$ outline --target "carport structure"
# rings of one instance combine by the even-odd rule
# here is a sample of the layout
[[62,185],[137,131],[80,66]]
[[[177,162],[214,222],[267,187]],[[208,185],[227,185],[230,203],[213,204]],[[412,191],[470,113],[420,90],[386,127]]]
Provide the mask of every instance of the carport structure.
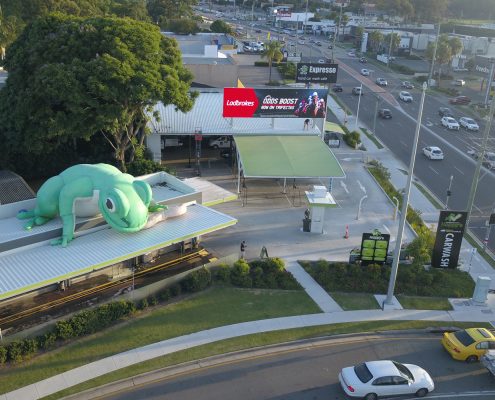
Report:
[[234,136],[238,158],[238,193],[241,193],[241,175],[245,178],[284,178],[284,190],[287,178],[345,178],[345,174],[340,164],[333,153],[318,135],[291,136],[277,136],[273,135],[255,136]]

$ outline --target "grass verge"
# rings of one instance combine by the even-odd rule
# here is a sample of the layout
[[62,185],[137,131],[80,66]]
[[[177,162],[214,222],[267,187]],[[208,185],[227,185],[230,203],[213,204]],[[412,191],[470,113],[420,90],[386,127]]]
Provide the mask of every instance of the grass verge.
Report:
[[375,144],[378,149],[383,149],[384,147],[374,134],[370,133],[366,128],[360,127],[361,131]]
[[[128,367],[86,382],[42,399],[53,400],[122,379],[169,366],[220,354],[251,348],[292,341],[347,333],[370,332],[393,330],[419,329],[430,327],[441,327],[449,324],[445,322],[431,321],[371,321],[369,322],[361,322],[334,324],[277,331],[234,338],[182,351]],[[492,327],[487,323],[479,323],[459,322],[454,325],[460,328],[476,327]]]
[[330,93],[330,95],[344,111],[346,114],[347,115],[352,115],[352,112],[347,105],[340,100],[334,93]]
[[431,310],[452,310],[451,304],[449,303],[447,298],[435,297],[409,296],[402,295],[398,295],[397,298],[401,305],[406,309]]
[[464,235],[464,237],[471,245],[477,249],[478,254],[482,257],[489,263],[491,267],[495,269],[495,260],[485,251],[484,251],[482,246],[472,237],[470,232],[466,232],[468,233]]
[[422,185],[417,183],[418,182],[414,182],[414,184],[419,191],[426,197],[435,208],[440,210],[444,209],[443,205],[442,205],[431,195],[429,191],[425,189]]
[[329,293],[333,299],[341,306],[343,310],[347,311],[354,310],[361,310],[378,309],[380,308],[376,300],[372,294],[366,293],[359,293],[337,292]]
[[321,311],[304,291],[261,290],[257,289],[241,289],[217,286],[176,303],[151,309],[138,316],[104,331],[78,340],[52,351],[43,354],[17,366],[4,367],[0,369],[0,393],[4,393],[29,384],[111,355],[159,341],[220,326],[243,322],[285,316],[317,313]]

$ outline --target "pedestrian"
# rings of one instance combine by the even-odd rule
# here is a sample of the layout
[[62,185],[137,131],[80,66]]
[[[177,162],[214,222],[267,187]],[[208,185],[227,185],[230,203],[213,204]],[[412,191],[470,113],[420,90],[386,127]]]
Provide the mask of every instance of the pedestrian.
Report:
[[266,246],[263,245],[261,249],[260,256],[261,259],[268,258],[269,258],[269,257]]
[[302,130],[309,130],[310,119],[305,119],[304,124],[304,129]]
[[240,255],[241,253],[240,259],[245,259],[246,244],[247,243],[243,240],[240,245]]

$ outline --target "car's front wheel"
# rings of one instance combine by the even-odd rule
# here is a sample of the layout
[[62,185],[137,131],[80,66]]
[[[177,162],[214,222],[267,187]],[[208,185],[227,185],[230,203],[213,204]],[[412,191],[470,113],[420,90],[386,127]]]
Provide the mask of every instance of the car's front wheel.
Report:
[[475,355],[471,355],[467,357],[466,360],[467,363],[473,363],[478,361],[478,357]]
[[371,393],[367,394],[364,398],[364,400],[376,400],[378,399],[378,395],[374,393]]
[[418,397],[424,397],[428,394],[428,390],[426,388],[422,388],[418,390],[415,395]]

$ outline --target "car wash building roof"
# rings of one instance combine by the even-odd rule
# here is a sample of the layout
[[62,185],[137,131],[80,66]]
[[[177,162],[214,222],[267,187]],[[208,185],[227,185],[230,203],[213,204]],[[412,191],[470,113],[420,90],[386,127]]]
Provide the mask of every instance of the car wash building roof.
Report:
[[168,219],[149,228],[132,234],[124,234],[110,228],[100,216],[88,219],[76,219],[76,238],[65,248],[50,245],[51,239],[61,236],[62,227],[59,219],[54,219],[45,225],[36,227],[29,231],[23,229],[23,221],[17,220],[16,215],[20,209],[34,208],[34,199],[0,206],[0,301],[77,276],[83,275],[182,241],[203,235],[236,224],[236,219],[201,205],[201,194],[171,175],[164,173],[157,173],[139,178],[147,181],[152,187],[154,200],[162,204],[187,204],[187,212],[177,217]]

